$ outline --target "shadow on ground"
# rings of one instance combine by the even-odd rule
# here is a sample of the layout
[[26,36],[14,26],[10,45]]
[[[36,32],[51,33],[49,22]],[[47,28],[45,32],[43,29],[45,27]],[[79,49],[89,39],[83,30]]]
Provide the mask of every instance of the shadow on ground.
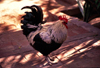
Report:
[[48,68],[51,67],[49,68],[53,67],[51,68],[60,67],[62,68],[67,67],[96,67],[96,66],[100,67],[99,63],[100,63],[99,59],[100,55],[99,53],[100,51],[100,46],[95,46],[94,42],[95,43],[96,43],[100,40],[100,36],[96,37],[98,36],[89,37],[81,39],[81,42],[79,38],[79,40],[71,41],[70,42],[66,41],[65,42],[59,49],[55,51],[50,54],[51,56],[55,56],[56,55],[59,59],[60,60],[55,59],[56,63],[51,66],[48,65],[44,66],[43,64],[46,62],[43,56],[44,55],[42,55],[37,51],[32,48],[28,43],[27,39],[22,35],[22,31],[9,31],[7,32],[1,33],[0,36],[1,40],[0,38],[0,63],[2,66],[4,68],[10,67],[11,68],[25,68],[30,67],[28,68],[35,67],[42,67],[42,68],[47,66]]
[[[80,39],[74,40],[74,37],[72,41],[66,40],[64,43],[60,48],[50,54],[52,56],[56,55],[59,59],[60,60],[55,59],[56,63],[51,66],[47,65],[45,66],[43,65],[45,62],[43,55],[42,55],[37,51],[32,48],[29,44],[27,40],[23,34],[22,35],[22,31],[13,30],[9,29],[11,28],[10,26],[14,26],[13,25],[9,25],[9,26],[4,26],[4,28],[0,28],[0,59],[0,65],[4,68],[29,68],[44,68],[42,67],[54,68],[58,67],[59,68],[64,68],[69,67],[67,68],[80,67],[100,67],[99,62],[100,64],[100,53],[99,55],[100,50],[100,46],[98,46],[100,42],[100,36],[95,36],[97,35],[82,38]],[[44,18],[48,21],[54,21],[58,19],[56,14],[59,13],[60,10],[54,11],[54,10],[62,6],[60,5],[67,5],[67,7],[71,5],[67,4],[64,4],[59,1],[61,0],[56,0],[57,3],[53,2],[50,2],[51,0],[47,1],[44,1],[41,5],[41,6],[46,8],[44,8],[44,12],[47,12],[43,15],[48,15]],[[12,22],[14,22],[16,21],[18,23],[20,20],[21,14],[20,17],[17,18],[15,15],[14,17],[16,20]],[[9,14],[7,19],[10,20],[12,18]],[[4,2],[2,1],[4,0],[0,0],[0,3]],[[3,27],[2,23],[1,25],[0,23],[0,27]],[[22,1],[20,0],[16,0],[17,2]],[[70,36],[71,39],[74,36]],[[67,12],[70,14],[70,11]],[[52,13],[52,9],[54,13]],[[73,29],[75,28],[69,27]],[[56,3],[56,7],[55,5]],[[7,17],[6,15],[5,17]],[[79,26],[78,28],[80,28]],[[70,30],[69,32],[71,32]],[[60,4],[57,4],[58,3]],[[74,6],[74,3],[73,4]],[[49,7],[51,8],[48,8]],[[8,24],[8,21],[7,22]]]

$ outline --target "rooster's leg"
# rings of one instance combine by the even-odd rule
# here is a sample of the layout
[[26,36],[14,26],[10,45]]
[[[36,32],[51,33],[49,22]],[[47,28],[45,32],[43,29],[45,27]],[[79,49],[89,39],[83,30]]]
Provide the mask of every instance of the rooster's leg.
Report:
[[52,64],[51,60],[49,56],[47,56],[46,59],[49,65],[53,65]]
[[46,64],[52,65],[54,63],[51,61],[54,61],[54,59],[52,59],[48,56],[45,56],[45,60],[48,61],[43,65],[48,65]]
[[54,59],[55,61],[55,58],[63,64],[64,64],[56,55],[52,57],[49,57],[48,55],[48,59],[49,59],[51,63],[55,63]]

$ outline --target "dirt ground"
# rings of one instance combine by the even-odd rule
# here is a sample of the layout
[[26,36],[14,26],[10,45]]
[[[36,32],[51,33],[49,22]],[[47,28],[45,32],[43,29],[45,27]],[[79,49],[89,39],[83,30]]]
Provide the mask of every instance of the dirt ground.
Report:
[[[24,35],[22,33],[20,26],[21,25],[20,22],[21,18],[24,14],[25,11],[31,11],[28,9],[21,10],[22,7],[28,5],[33,5],[33,4],[41,6],[43,10],[44,16],[44,20],[47,20],[47,22],[51,22],[56,20],[58,19],[57,16],[65,14],[60,12],[60,11],[68,9],[70,9],[78,7],[78,6],[75,0],[37,0],[0,0],[0,65],[5,68],[68,68],[66,67],[71,68],[77,67],[81,68],[88,67],[93,68],[91,67],[98,68],[100,67],[100,53],[99,55],[100,49],[100,36],[96,33],[100,31],[94,30],[93,31],[94,27],[92,27],[88,24],[83,24],[86,22],[84,22],[79,19],[72,17],[71,17],[68,15],[66,15],[70,22],[68,31],[69,33],[69,37],[67,41],[65,41],[65,42],[61,48],[54,52],[52,53],[54,54],[58,55],[56,56],[63,62],[57,61],[57,64],[55,64],[52,66],[48,66],[48,65],[43,67],[43,59],[44,57],[38,52],[31,47],[28,42]],[[96,18],[96,20],[97,20],[99,21],[100,20]],[[95,18],[93,21],[95,22]],[[92,20],[91,23],[93,23]],[[36,55],[38,54],[39,56]]]
[[[68,9],[70,9],[78,7],[77,2],[75,0],[71,1],[72,0],[68,1],[70,0],[61,0],[63,1],[59,0],[42,0],[44,1],[40,0],[8,0],[10,1],[6,0],[0,0],[0,28],[1,26],[0,31],[1,32],[9,30],[16,29],[17,27],[17,30],[20,30],[20,21],[23,14],[24,16],[24,12],[27,11],[31,11],[27,9],[22,10],[20,9],[24,6],[28,6],[27,5],[29,6],[34,4],[35,5],[41,6],[44,14],[44,20],[48,21],[52,21],[57,20],[57,16],[58,16],[62,14],[60,11]],[[79,13],[79,11],[74,11],[76,12],[70,12],[71,14],[75,13]],[[94,21],[91,21],[93,22],[89,22],[92,23],[93,25]],[[95,23],[99,23],[97,22],[95,22]],[[100,22],[99,19],[98,21]]]
[[[42,7],[44,14],[44,19],[48,21],[52,21],[57,20],[57,15],[62,14],[58,12],[60,11],[67,8],[67,7],[70,8],[70,6],[74,5],[77,6],[76,1],[75,0],[71,1],[65,0],[62,1],[58,0],[8,0],[10,1],[6,0],[0,0],[0,25],[1,29],[0,27],[0,33],[4,31],[13,30],[11,29],[16,29],[17,27],[17,30],[20,30],[20,21],[23,14],[24,16],[24,12],[27,11],[31,11],[28,9],[22,10],[20,9],[24,6],[37,5]],[[66,3],[67,2],[69,3]],[[58,8],[60,9],[57,9]]]

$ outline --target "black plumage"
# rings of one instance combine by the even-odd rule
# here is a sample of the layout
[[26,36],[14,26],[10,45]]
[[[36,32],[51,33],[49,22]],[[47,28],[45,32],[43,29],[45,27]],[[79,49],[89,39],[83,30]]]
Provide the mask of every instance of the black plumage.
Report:
[[61,45],[60,43],[57,43],[53,40],[52,39],[50,44],[48,44],[41,39],[39,34],[38,34],[34,37],[33,41],[35,41],[34,45],[31,46],[33,47],[40,52],[45,56],[49,56],[47,55],[49,54],[53,51],[59,48]]
[[[39,23],[43,23],[43,13],[41,7],[34,5],[30,6],[26,6],[21,9],[22,10],[27,8],[32,10],[32,12],[24,12],[27,14],[21,18],[23,18],[29,22],[27,23],[34,25],[38,25]],[[24,21],[24,23],[25,23],[25,22]]]
[[[29,35],[30,32],[35,31],[37,30],[39,23],[43,24],[44,23],[43,18],[43,12],[41,7],[34,5],[30,6],[25,6],[22,8],[20,9],[22,10],[27,8],[33,10],[30,12],[24,12],[27,14],[23,16],[22,17],[21,23],[24,24],[20,27],[23,29],[23,33],[25,36]],[[36,26],[35,28],[28,28],[27,24],[30,24]],[[36,27],[37,27],[37,28],[36,29]]]

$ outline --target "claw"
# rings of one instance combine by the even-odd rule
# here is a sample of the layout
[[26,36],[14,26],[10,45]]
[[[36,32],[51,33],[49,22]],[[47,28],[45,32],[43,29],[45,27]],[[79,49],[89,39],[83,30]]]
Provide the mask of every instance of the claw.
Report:
[[45,59],[47,62],[43,65],[45,65],[49,64],[51,67],[52,63],[50,62],[50,58],[47,56],[46,55]]
[[49,57],[50,61],[54,61],[54,58],[56,57]]
[[53,62],[55,57],[52,57],[52,58],[48,56],[47,57],[46,55],[45,60],[48,62],[43,65],[45,65],[49,64],[50,66],[55,62]]

